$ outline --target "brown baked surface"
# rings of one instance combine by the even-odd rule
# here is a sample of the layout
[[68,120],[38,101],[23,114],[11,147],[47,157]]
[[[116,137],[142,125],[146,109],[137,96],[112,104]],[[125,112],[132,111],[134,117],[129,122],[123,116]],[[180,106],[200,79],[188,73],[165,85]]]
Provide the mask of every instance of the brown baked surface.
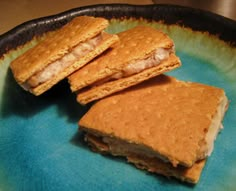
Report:
[[145,80],[147,80],[153,77],[163,73],[174,69],[180,66],[180,61],[178,57],[173,54],[171,54],[168,60],[163,61],[158,65],[154,67],[145,70],[139,73],[123,78],[105,83],[85,90],[78,93],[77,97],[77,101],[82,104],[86,104],[88,103],[102,98],[129,87],[137,84]]
[[30,90],[33,94],[38,95],[39,95],[46,91],[61,80],[69,76],[70,74],[84,66],[84,65],[88,63],[93,59],[101,54],[119,40],[117,36],[105,33],[103,33],[103,40],[97,45],[95,49],[88,53],[84,56],[79,59],[71,65],[58,74],[59,75],[54,75],[51,79]]
[[22,55],[15,59],[10,65],[13,72],[15,78],[18,83],[23,83],[31,76],[44,68],[49,64],[54,61],[60,58],[67,53],[75,46],[81,42],[85,41],[95,36],[108,26],[108,21],[103,18],[97,18],[85,16],[81,16],[75,18],[52,35],[48,35],[44,40],[31,49],[26,52]]
[[144,169],[150,172],[161,174],[168,177],[174,177],[181,180],[182,181],[184,181],[195,184],[199,181],[201,174],[202,171],[205,165],[206,160],[204,160],[198,161],[188,168],[187,167],[179,166],[175,168],[170,163],[166,163],[156,158],[150,158],[138,155],[132,155],[128,156],[127,157],[128,161],[135,164],[135,166],[139,168]]
[[120,42],[116,44],[112,50],[107,52],[84,67],[80,70],[79,70],[69,77],[69,82],[71,86],[71,91],[77,91],[96,82],[122,70],[126,65],[132,61],[140,60],[147,58],[158,48],[169,48],[173,47],[174,43],[167,35],[162,32],[151,27],[145,26],[138,26],[129,30],[116,34],[119,36]]
[[[168,177],[174,177],[181,180],[182,181],[184,181],[195,184],[199,181],[201,173],[204,167],[206,160],[202,160],[195,163],[192,167],[188,168],[183,166],[173,167],[170,163],[164,162],[161,160],[157,158],[153,158],[146,156],[142,156],[135,153],[130,152],[123,156],[127,158],[128,162],[132,163],[138,168],[154,173],[161,174]],[[96,138],[96,137],[92,135],[86,134],[85,137],[86,142],[90,145],[92,150],[103,154],[111,154],[117,156],[117,153],[113,153],[115,152],[101,140],[103,139]]]
[[83,116],[79,122],[79,126],[88,131],[108,136],[117,137],[125,141],[144,146],[152,151],[157,153],[171,162],[174,167],[180,164],[189,167],[193,165],[199,158],[200,152],[200,142],[205,139],[206,134],[218,107],[225,95],[223,89],[197,83],[179,81],[172,77],[161,75],[103,99],[95,103],[87,113]]

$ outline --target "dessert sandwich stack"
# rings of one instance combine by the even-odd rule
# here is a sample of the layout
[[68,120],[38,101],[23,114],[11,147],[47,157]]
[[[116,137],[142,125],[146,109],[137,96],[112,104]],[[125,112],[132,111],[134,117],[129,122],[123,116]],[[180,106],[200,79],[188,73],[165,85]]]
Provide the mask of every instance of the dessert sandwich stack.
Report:
[[228,100],[223,89],[199,83],[182,81],[164,74],[181,66],[181,61],[175,53],[174,41],[166,34],[161,31],[148,26],[138,26],[116,34],[109,34],[104,31],[108,26],[109,22],[105,19],[86,16],[81,16],[73,19],[66,25],[49,35],[34,47],[17,58],[11,63],[10,67],[17,82],[26,90],[38,96],[45,92],[61,80],[68,78],[71,90],[77,94],[77,101],[81,104],[93,103],[90,109],[78,122],[79,130],[84,132],[85,141],[91,146],[92,150],[100,153],[126,157],[129,162],[142,169],[195,184],[199,181],[200,176],[207,159],[213,150],[214,142],[222,126],[221,124],[225,113],[228,107]]
[[213,149],[214,141],[221,127],[221,122],[228,105],[227,97],[222,89],[197,83],[180,81],[175,78],[163,75],[155,77],[123,91],[103,99],[95,103],[79,122],[79,130],[85,132],[85,139],[94,151],[102,153],[109,153],[116,156],[125,156],[129,162],[133,163],[139,168],[170,177],[172,176],[184,181],[196,184],[199,179],[207,158],[211,153]]

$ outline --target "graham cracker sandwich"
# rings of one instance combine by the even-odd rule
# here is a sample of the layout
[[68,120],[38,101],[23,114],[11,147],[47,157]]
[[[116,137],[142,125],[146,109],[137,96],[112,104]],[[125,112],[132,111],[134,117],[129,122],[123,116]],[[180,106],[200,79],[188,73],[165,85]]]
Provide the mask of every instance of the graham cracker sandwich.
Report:
[[69,76],[69,83],[73,92],[78,92],[77,101],[83,104],[99,99],[139,83],[162,73],[175,69],[181,65],[179,58],[175,55],[174,42],[164,33],[158,30],[148,26],[138,26],[128,30],[117,34],[120,40],[111,50],[106,52],[81,69]]
[[[111,154],[115,156],[125,156],[127,159],[127,161],[133,164],[138,168],[144,170],[146,170],[152,173],[155,173],[163,175],[167,177],[174,177],[182,181],[184,181],[190,183],[195,184],[199,181],[201,174],[202,171],[206,162],[206,159],[205,159],[198,161],[190,167],[179,166],[175,167],[172,164],[165,161],[157,157],[152,157],[142,153],[138,154],[137,152],[133,152],[126,148],[126,147],[130,147],[132,145],[124,141],[119,140],[119,142],[114,141],[113,143],[109,145],[104,141],[103,141],[101,137],[95,136],[91,133],[87,133],[86,135],[85,133],[85,140],[91,148],[93,151],[98,152],[102,154]],[[117,149],[121,149],[123,151],[117,151]],[[114,144],[118,144],[119,145],[114,145]]]
[[118,41],[118,36],[105,33],[104,30],[109,24],[107,20],[103,18],[98,18],[86,16],[80,16],[73,19],[68,23],[53,33],[53,35],[47,35],[43,40],[20,56],[15,59],[10,65],[10,67],[17,82],[25,89],[36,95],[40,95],[49,89],[58,82],[77,70],[99,55]]
[[143,82],[137,85],[102,99],[95,103],[85,115],[79,120],[79,129],[85,132],[86,141],[100,152],[103,151],[116,155],[126,157],[130,162],[134,163],[139,167],[158,173],[179,178],[194,183],[198,181],[203,167],[205,158],[211,154],[216,137],[222,126],[221,123],[228,105],[227,97],[222,89],[211,86],[198,83],[180,81],[174,78],[162,75],[156,77]]

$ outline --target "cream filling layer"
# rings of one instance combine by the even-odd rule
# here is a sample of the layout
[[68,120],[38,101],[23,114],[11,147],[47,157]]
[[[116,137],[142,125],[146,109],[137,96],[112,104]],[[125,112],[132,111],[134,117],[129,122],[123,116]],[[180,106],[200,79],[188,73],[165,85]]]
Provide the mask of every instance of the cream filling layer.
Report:
[[168,59],[171,53],[174,52],[174,47],[168,49],[164,48],[159,48],[152,53],[148,58],[141,60],[136,60],[132,62],[127,64],[122,70],[114,74],[113,75],[100,80],[94,83],[92,86],[98,86],[105,83],[110,81],[119,79],[133,75],[141,72],[147,69],[154,67],[158,65],[164,60]]
[[31,77],[25,82],[27,83],[22,84],[23,88],[27,90],[31,88],[34,88],[50,79],[54,76],[58,74],[66,68],[88,53],[95,49],[98,44],[102,41],[102,33],[100,33],[100,34],[91,39],[88,40],[82,43],[80,43],[76,46],[68,53],[61,58],[53,62],[46,67],[41,71],[38,72]]
[[146,69],[154,67],[160,64],[161,62],[169,57],[171,52],[173,52],[173,48],[168,49],[162,48],[158,48],[156,51],[147,58],[143,60],[138,60],[130,63],[121,70],[123,71],[118,72],[112,76],[110,77],[113,79],[119,79],[125,77],[130,76],[134,74],[138,73],[145,70]]
[[224,116],[224,114],[227,108],[228,102],[227,98],[224,94],[224,96],[221,101],[221,102],[218,107],[216,113],[213,117],[212,122],[209,128],[205,138],[206,144],[205,155],[204,157],[210,156],[214,148],[214,142],[217,136],[217,135],[222,128],[223,130],[222,120]]
[[123,140],[113,137],[106,136],[102,136],[94,134],[87,132],[87,134],[85,136],[85,140],[89,143],[93,143],[94,140],[98,139],[100,143],[102,143],[106,145],[105,147],[103,144],[102,148],[98,148],[106,152],[110,152],[112,155],[117,156],[125,156],[130,155],[130,153],[136,154],[149,157],[152,158],[158,158],[165,162],[168,162],[168,160],[164,157],[158,154],[158,153],[143,145],[127,142]]

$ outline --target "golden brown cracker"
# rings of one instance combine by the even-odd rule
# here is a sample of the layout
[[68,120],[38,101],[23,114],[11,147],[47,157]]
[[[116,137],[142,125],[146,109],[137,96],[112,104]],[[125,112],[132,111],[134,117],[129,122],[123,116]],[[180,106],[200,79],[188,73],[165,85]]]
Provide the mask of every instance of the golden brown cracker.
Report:
[[177,57],[173,54],[171,54],[169,59],[166,60],[162,62],[158,65],[154,67],[145,70],[139,73],[127,77],[112,81],[96,86],[94,86],[91,88],[78,93],[77,97],[77,101],[82,104],[86,104],[88,103],[102,98],[129,87],[137,84],[141,82],[163,73],[174,69],[180,66],[180,61],[178,57]]
[[182,166],[174,167],[169,163],[164,162],[161,160],[157,158],[149,158],[144,156],[136,155],[132,155],[128,156],[127,157],[128,161],[135,164],[136,167],[139,168],[146,170],[153,173],[161,174],[168,177],[174,177],[183,181],[195,184],[199,181],[201,174],[202,171],[204,167],[206,160],[202,160],[195,163],[190,167],[184,167]]
[[118,37],[116,35],[112,35],[104,33],[102,42],[99,43],[99,45],[97,45],[95,49],[88,53],[84,56],[79,59],[74,63],[65,69],[57,75],[55,75],[49,80],[30,90],[33,94],[38,95],[42,94],[44,92],[50,88],[54,85],[59,81],[65,78],[72,73],[82,67],[86,64],[88,63],[97,56],[101,54],[110,47],[116,42],[118,41]]
[[161,75],[118,93],[103,99],[95,103],[87,113],[80,120],[79,125],[89,130],[100,132],[109,136],[113,136],[132,143],[143,145],[147,148],[165,158],[175,166],[179,164],[189,167],[193,165],[202,155],[201,150],[200,143],[205,140],[206,134],[219,105],[225,95],[223,89],[197,83],[179,81],[172,77]]
[[86,66],[76,72],[69,77],[69,82],[71,86],[71,91],[77,91],[82,88],[88,86],[113,74],[122,70],[125,66],[131,62],[148,58],[155,50],[159,48],[163,48],[168,49],[174,46],[173,41],[164,33],[151,27],[145,26],[138,26],[118,34],[120,42],[115,45],[112,50],[102,55]]
[[[130,152],[120,156],[126,157],[128,161],[128,162],[132,163],[138,168],[154,173],[161,174],[168,177],[174,177],[181,180],[182,181],[184,181],[195,184],[199,181],[201,173],[204,167],[206,160],[202,160],[197,162],[191,167],[188,168],[183,166],[173,167],[170,163],[162,161],[162,160],[156,157],[153,157],[143,156],[139,154]],[[110,147],[100,139],[90,134],[86,134],[85,137],[86,142],[90,145],[92,150],[103,154],[111,154],[115,156],[119,155],[119,154],[115,152],[112,149],[112,147]]]
[[13,72],[15,78],[17,82],[21,83],[25,82],[28,78],[45,67],[52,62],[60,58],[67,53],[75,46],[81,42],[85,41],[90,38],[95,36],[108,26],[108,21],[103,18],[97,18],[85,16],[81,16],[75,18],[52,35],[48,35],[44,40],[39,43],[34,47],[26,52],[22,55],[15,59],[10,65]]

